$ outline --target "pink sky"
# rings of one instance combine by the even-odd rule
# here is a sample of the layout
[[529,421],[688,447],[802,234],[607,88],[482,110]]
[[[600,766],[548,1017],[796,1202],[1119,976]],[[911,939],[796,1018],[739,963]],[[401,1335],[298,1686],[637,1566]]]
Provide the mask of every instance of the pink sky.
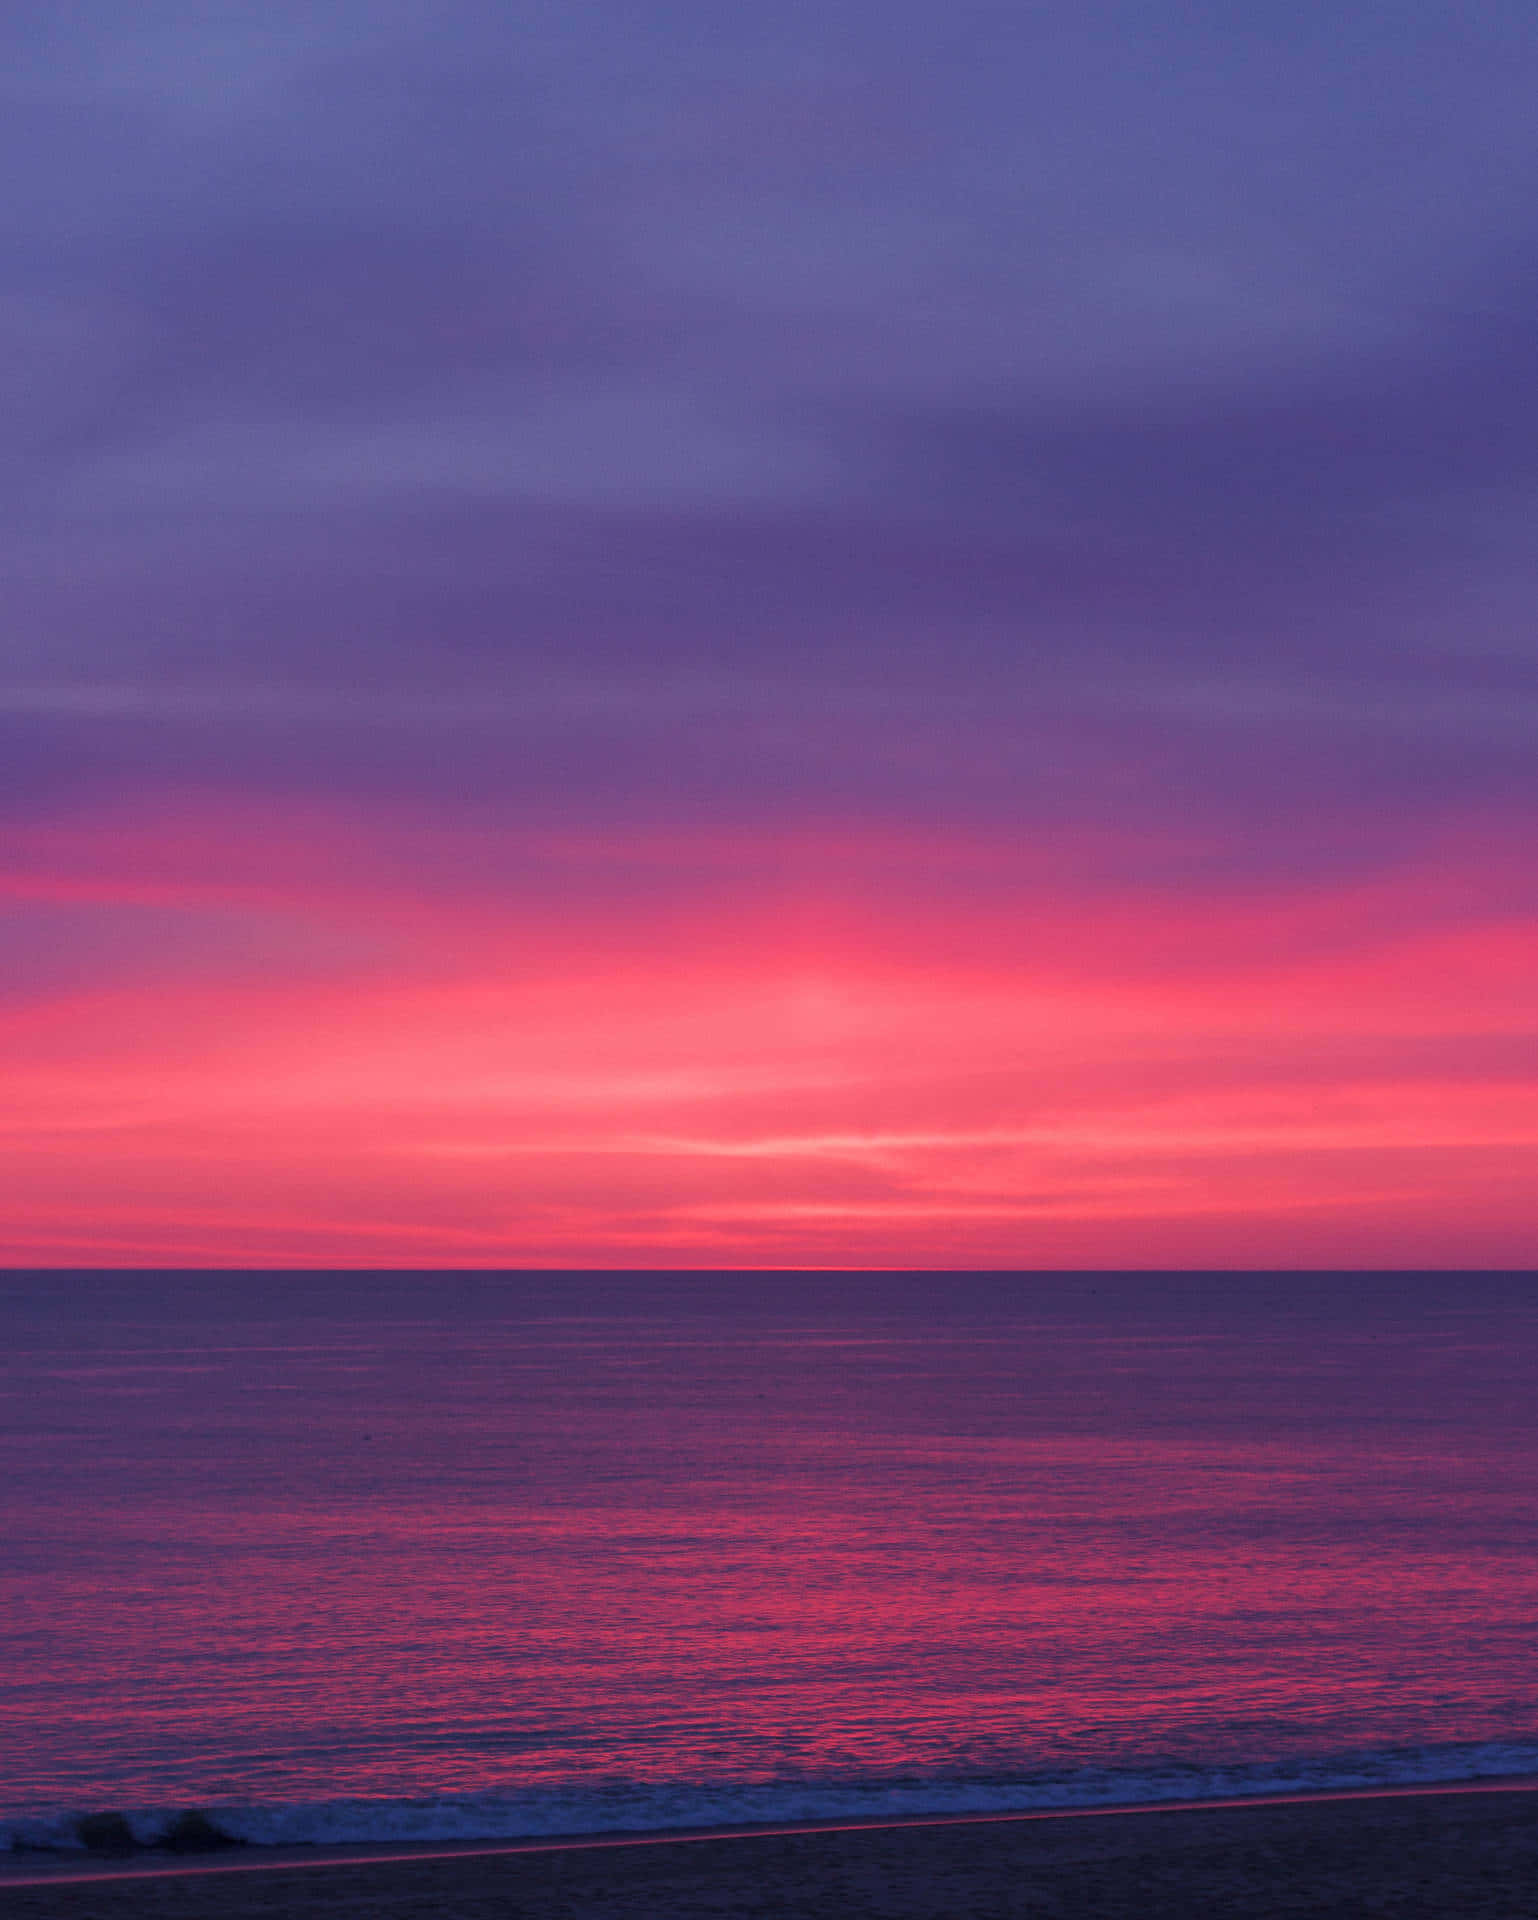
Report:
[[1154,856],[1104,839],[1022,847],[994,837],[826,832],[429,835],[335,815],[182,810],[134,822],[79,818],[15,835],[3,892],[24,914],[67,915],[76,975],[52,960],[0,1016],[7,1060],[0,1255],[9,1264],[992,1267],[1528,1265],[1538,1225],[1530,1035],[1538,1012],[1538,917],[1489,910],[1520,856],[1479,823],[1387,875],[1293,888],[1139,889],[1113,876]]

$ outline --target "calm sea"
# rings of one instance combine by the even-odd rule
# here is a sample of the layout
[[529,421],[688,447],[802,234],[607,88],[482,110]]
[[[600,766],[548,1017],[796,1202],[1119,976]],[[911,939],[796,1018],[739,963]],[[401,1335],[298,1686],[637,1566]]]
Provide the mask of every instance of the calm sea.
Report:
[[70,1844],[79,1812],[124,1808],[144,1839],[189,1806],[265,1841],[539,1834],[886,1812],[1006,1808],[1538,1771],[1538,1288],[1531,1275],[66,1275],[0,1277],[0,1832],[13,1844]]

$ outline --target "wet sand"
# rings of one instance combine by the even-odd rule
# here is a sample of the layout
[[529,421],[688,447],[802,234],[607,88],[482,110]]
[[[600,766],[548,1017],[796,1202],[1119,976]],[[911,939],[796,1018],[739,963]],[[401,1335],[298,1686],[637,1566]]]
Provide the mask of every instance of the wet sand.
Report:
[[6,1920],[392,1920],[876,1920],[973,1920],[1037,1915],[1057,1920],[1279,1920],[1283,1915],[1358,1920],[1538,1920],[1538,1791],[1526,1788],[1468,1793],[1441,1792],[1061,1817],[754,1834],[616,1845],[569,1844],[532,1851],[470,1851],[336,1861],[233,1861],[24,1884],[0,1877],[0,1915]]

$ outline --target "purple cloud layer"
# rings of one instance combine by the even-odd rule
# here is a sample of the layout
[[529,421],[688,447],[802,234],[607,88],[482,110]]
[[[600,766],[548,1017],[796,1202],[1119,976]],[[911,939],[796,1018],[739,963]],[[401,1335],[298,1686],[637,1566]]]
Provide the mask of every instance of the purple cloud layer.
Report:
[[13,8],[0,33],[0,159],[20,187],[0,210],[0,559],[11,609],[0,695],[0,805],[16,820],[194,790],[401,808],[471,820],[950,823],[998,832],[1072,824],[1201,827],[1211,873],[1326,873],[1394,858],[1451,816],[1531,821],[1538,798],[1533,629],[1538,483],[1538,21],[1519,5],[1222,9],[838,3],[750,12],[697,5],[158,5]]

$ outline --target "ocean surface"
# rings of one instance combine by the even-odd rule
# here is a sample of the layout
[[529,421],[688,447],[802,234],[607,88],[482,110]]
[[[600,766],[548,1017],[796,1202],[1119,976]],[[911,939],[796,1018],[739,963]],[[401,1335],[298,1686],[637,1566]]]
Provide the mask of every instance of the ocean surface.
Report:
[[495,1837],[1129,1801],[1538,1773],[1538,1279],[1487,1275],[322,1275],[58,1274],[0,1276],[0,1846],[78,1846],[80,1815],[120,1809],[146,1843],[189,1807],[259,1843]]

